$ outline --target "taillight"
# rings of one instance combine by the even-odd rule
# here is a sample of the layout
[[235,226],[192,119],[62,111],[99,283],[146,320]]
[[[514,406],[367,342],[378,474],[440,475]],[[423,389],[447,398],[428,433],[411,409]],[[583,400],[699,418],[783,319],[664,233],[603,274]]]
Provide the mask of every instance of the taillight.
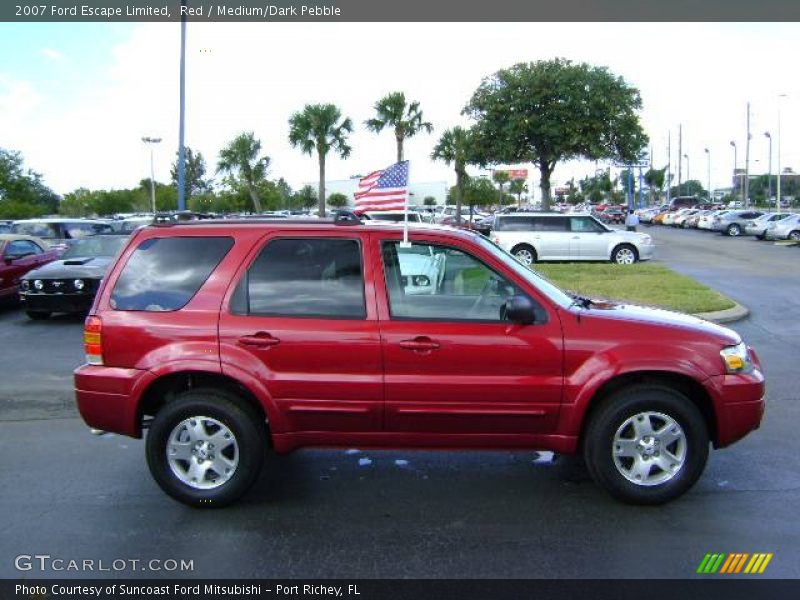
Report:
[[102,322],[100,318],[95,316],[88,316],[85,322],[84,335],[84,344],[86,359],[86,363],[94,365],[103,365],[102,348],[102,336],[101,332],[102,326]]

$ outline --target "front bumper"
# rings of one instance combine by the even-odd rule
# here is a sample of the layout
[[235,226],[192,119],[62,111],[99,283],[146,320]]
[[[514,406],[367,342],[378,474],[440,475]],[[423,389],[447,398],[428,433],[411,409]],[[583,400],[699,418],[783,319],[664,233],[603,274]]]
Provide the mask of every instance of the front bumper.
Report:
[[93,302],[94,294],[55,294],[24,292],[20,292],[20,299],[28,310],[39,311],[73,313],[83,313],[88,312]]
[[655,244],[643,244],[638,247],[639,257],[640,260],[649,260],[653,258],[655,253]]
[[765,409],[765,381],[763,375],[759,369],[755,369],[749,374],[723,375],[712,377],[710,381],[717,395],[722,400],[717,405],[717,432],[716,447],[725,447],[739,440],[752,431],[759,428]]

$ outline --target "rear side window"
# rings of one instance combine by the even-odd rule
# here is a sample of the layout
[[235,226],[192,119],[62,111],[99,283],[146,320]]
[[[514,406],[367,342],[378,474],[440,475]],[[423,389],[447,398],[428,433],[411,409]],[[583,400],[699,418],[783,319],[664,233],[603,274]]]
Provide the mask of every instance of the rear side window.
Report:
[[269,242],[262,251],[238,286],[232,302],[231,310],[236,314],[268,316],[362,319],[366,318],[363,275],[360,244],[355,240],[320,238],[304,238],[300,239],[279,239]]
[[168,238],[154,238],[143,241],[130,257],[113,290],[110,303],[113,309],[128,311],[172,311],[181,309],[188,303],[208,278],[233,245],[233,239],[228,237],[172,237]]
[[29,222],[27,223],[17,223],[12,226],[12,232],[18,234],[29,235],[37,237],[49,239],[58,238],[59,234],[57,229],[54,225],[46,223]]

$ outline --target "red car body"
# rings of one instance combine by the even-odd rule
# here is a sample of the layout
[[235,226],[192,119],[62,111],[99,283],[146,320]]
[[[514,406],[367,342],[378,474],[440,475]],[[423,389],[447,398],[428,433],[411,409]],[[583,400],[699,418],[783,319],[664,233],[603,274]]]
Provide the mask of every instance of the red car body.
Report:
[[[491,251],[472,233],[437,227],[412,227],[411,241],[450,245],[474,256],[528,294],[545,312],[535,325],[479,322],[392,319],[382,263],[381,242],[402,239],[402,228],[367,224],[348,227],[295,222],[236,224],[218,223],[149,227],[136,232],[103,283],[90,314],[87,341],[101,345],[102,365],[83,365],[74,372],[79,413],[90,427],[141,438],[147,416],[156,413],[171,390],[201,383],[238,391],[265,416],[273,449],[283,453],[302,446],[440,447],[445,448],[534,448],[572,454],[579,449],[589,414],[610,393],[644,381],[657,381],[681,391],[696,404],[705,420],[714,447],[726,447],[759,426],[764,409],[764,379],[756,356],[749,372],[728,374],[720,357],[720,349],[742,343],[735,332],[688,315],[612,304],[564,306]],[[341,237],[358,240],[362,253],[366,307],[364,320],[243,316],[229,310],[236,285],[261,248],[274,239]],[[133,251],[146,240],[165,236],[230,236],[235,243],[184,309],[166,312],[115,311],[110,296]]]
[[[17,298],[19,282],[23,275],[58,258],[59,253],[49,248],[47,244],[40,239],[28,236],[13,234],[0,234],[0,299],[11,297]],[[31,253],[11,254],[18,241],[24,243]]]

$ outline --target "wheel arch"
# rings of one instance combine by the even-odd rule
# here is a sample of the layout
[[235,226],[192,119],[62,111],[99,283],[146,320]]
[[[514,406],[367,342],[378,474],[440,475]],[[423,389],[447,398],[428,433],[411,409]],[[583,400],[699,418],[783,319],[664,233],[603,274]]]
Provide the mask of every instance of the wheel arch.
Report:
[[640,254],[639,250],[635,244],[631,242],[626,241],[622,241],[613,244],[609,255],[609,259],[611,262],[615,262],[614,257],[616,253],[620,248],[624,247],[628,247],[634,251],[635,257],[635,262],[638,262],[640,259]]
[[713,401],[707,390],[701,383],[689,376],[681,373],[664,371],[640,371],[621,374],[612,378],[599,387],[592,396],[588,403],[582,419],[579,435],[579,446],[583,445],[587,427],[593,415],[613,394],[631,386],[645,384],[659,385],[671,388],[683,394],[696,406],[702,415],[707,426],[709,438],[717,445],[718,435],[718,423]]

